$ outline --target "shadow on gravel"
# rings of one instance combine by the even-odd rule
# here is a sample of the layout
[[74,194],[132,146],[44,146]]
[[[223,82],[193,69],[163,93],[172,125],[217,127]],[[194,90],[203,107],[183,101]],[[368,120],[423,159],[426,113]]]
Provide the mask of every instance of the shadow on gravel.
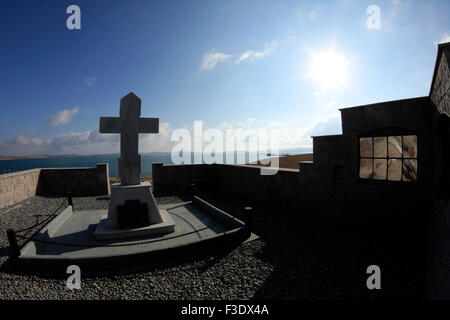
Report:
[[[257,258],[272,265],[274,270],[255,294],[254,299],[419,299],[424,295],[425,261],[424,237],[422,233],[408,231],[414,229],[404,225],[402,221],[385,224],[354,224],[328,218],[306,219],[300,210],[287,207],[271,207],[248,203],[248,200],[224,195],[208,193],[215,200],[238,208],[249,205],[254,207],[253,232],[263,240],[265,245],[258,253]],[[381,290],[369,290],[365,284],[369,276],[366,272],[369,265],[378,265],[381,269]],[[222,208],[229,213],[228,209]]]
[[[391,299],[420,299],[424,292],[424,242],[421,234],[406,233],[401,225],[350,224],[339,221],[318,221],[291,219],[277,223],[277,211],[266,210],[260,216],[257,233],[264,239],[266,245],[259,253],[259,258],[273,265],[275,269],[255,295],[255,299]],[[370,275],[365,272],[370,265],[378,265],[381,270],[381,290],[369,290],[365,284]],[[267,218],[271,224],[264,224]]]
[[6,248],[0,248],[0,257],[8,256],[9,252],[9,247],[4,247]]

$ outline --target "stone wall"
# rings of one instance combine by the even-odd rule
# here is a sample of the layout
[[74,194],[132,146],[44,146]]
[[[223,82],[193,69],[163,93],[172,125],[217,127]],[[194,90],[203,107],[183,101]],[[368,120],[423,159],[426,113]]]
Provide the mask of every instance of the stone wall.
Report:
[[[271,205],[288,205],[297,209],[294,214],[328,217],[356,221],[384,221],[388,223],[400,223],[406,232],[414,232],[415,228],[423,223],[423,219],[433,183],[434,148],[432,119],[434,114],[430,97],[417,98],[387,102],[345,109],[341,109],[343,134],[337,135],[313,137],[313,162],[304,162],[299,164],[299,170],[281,169],[274,175],[262,175],[260,167],[244,165],[207,164],[195,165],[173,165],[153,164],[153,184],[155,192],[166,193],[189,190],[189,184],[210,180],[210,186],[218,191],[255,202]],[[359,137],[365,134],[372,135],[395,135],[414,134],[418,136],[419,154],[418,182],[413,183],[365,180],[359,179]]]
[[199,186],[204,186],[211,187],[220,192],[245,198],[249,201],[259,201],[263,203],[267,203],[271,202],[276,203],[291,203],[293,199],[300,200],[304,197],[298,197],[299,193],[308,196],[315,179],[311,164],[305,163],[300,165],[300,170],[290,169],[279,169],[277,173],[273,175],[262,175],[261,167],[246,165],[209,164],[183,165],[164,165],[161,163],[154,163],[152,168],[153,176],[153,191],[157,194],[165,194],[177,192],[189,192],[191,183],[194,183]]
[[448,45],[445,47],[440,46],[438,54],[438,59],[435,73],[431,90],[430,97],[440,113],[444,113],[450,116],[450,74],[449,70],[450,66],[450,48]]
[[61,168],[41,169],[36,195],[49,196],[62,196],[67,195],[68,192],[71,192],[73,196],[81,196],[102,195],[110,193],[109,180],[109,164],[97,164],[96,168]]
[[450,44],[439,45],[438,54],[433,81],[430,92],[430,97],[433,102],[436,111],[435,118],[435,136],[436,146],[435,150],[436,160],[434,178],[435,182],[430,207],[427,213],[428,218],[427,241],[427,288],[426,297],[433,299],[450,299],[450,181],[450,169],[448,168],[450,161],[450,70]]
[[183,192],[188,191],[191,184],[194,183],[199,183],[210,180],[213,178],[214,165],[201,164],[181,165],[163,165],[163,163],[152,163],[152,181],[153,191],[158,194],[164,194],[176,192]]
[[2,175],[0,175],[0,208],[3,208],[24,200],[35,195],[37,189],[39,177],[41,169],[34,169]]
[[51,168],[27,170],[4,175],[0,175],[0,208],[6,207],[36,195],[45,196],[66,196],[69,191],[75,196],[100,195],[110,194],[109,175],[109,164],[97,164],[96,168]]

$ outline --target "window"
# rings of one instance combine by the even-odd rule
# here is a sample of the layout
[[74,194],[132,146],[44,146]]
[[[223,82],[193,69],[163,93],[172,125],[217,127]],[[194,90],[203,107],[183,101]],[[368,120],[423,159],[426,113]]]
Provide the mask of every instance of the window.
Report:
[[417,180],[417,135],[406,135],[404,136],[391,136],[369,137],[362,137],[359,139],[360,155],[360,160],[359,177],[362,179],[400,181],[410,182]]

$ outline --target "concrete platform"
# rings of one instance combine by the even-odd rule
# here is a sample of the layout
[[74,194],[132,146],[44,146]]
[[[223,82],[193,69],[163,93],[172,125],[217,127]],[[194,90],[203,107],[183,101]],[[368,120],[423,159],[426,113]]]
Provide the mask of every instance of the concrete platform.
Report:
[[108,215],[103,216],[99,222],[95,231],[95,235],[98,240],[102,240],[121,239],[133,237],[141,237],[150,235],[165,234],[171,233],[175,231],[175,223],[169,213],[165,210],[159,210],[162,221],[158,223],[145,227],[133,229],[111,229],[107,227]]
[[231,246],[241,243],[248,239],[251,234],[243,222],[230,216],[226,213],[198,198],[193,201],[159,206],[160,210],[165,211],[175,223],[175,229],[173,233],[161,235],[150,235],[128,239],[99,241],[95,236],[95,229],[102,218],[107,214],[107,210],[85,210],[73,212],[70,206],[66,209],[35,235],[25,244],[18,259],[19,265],[28,270],[35,271],[66,270],[67,266],[73,264],[79,265],[84,272],[98,272],[115,270],[120,267],[130,268],[139,265],[163,264],[168,261],[177,260],[198,255],[205,255],[222,247]]

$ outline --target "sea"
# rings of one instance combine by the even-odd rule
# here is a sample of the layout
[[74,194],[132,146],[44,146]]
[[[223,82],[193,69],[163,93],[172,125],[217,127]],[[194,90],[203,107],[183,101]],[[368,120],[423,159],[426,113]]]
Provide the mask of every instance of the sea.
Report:
[[[0,160],[0,175],[20,171],[37,168],[52,168],[75,167],[95,167],[97,163],[109,163],[110,177],[119,177],[118,166],[118,162],[119,154],[109,154],[107,155],[62,156],[56,156],[44,158],[5,160]],[[279,155],[291,155],[312,152],[312,148],[298,148],[294,149],[287,149],[281,150],[276,154],[264,152],[244,152],[222,153],[216,155],[217,163],[238,164],[244,164],[249,162]],[[152,163],[157,162],[168,164],[174,164],[171,153],[169,152],[155,152],[151,153],[141,154],[141,177],[152,177]],[[202,159],[202,163],[207,163],[205,157],[196,157],[194,153],[188,154],[191,160],[186,163],[195,163],[194,159]],[[233,159],[233,161],[228,160]]]

